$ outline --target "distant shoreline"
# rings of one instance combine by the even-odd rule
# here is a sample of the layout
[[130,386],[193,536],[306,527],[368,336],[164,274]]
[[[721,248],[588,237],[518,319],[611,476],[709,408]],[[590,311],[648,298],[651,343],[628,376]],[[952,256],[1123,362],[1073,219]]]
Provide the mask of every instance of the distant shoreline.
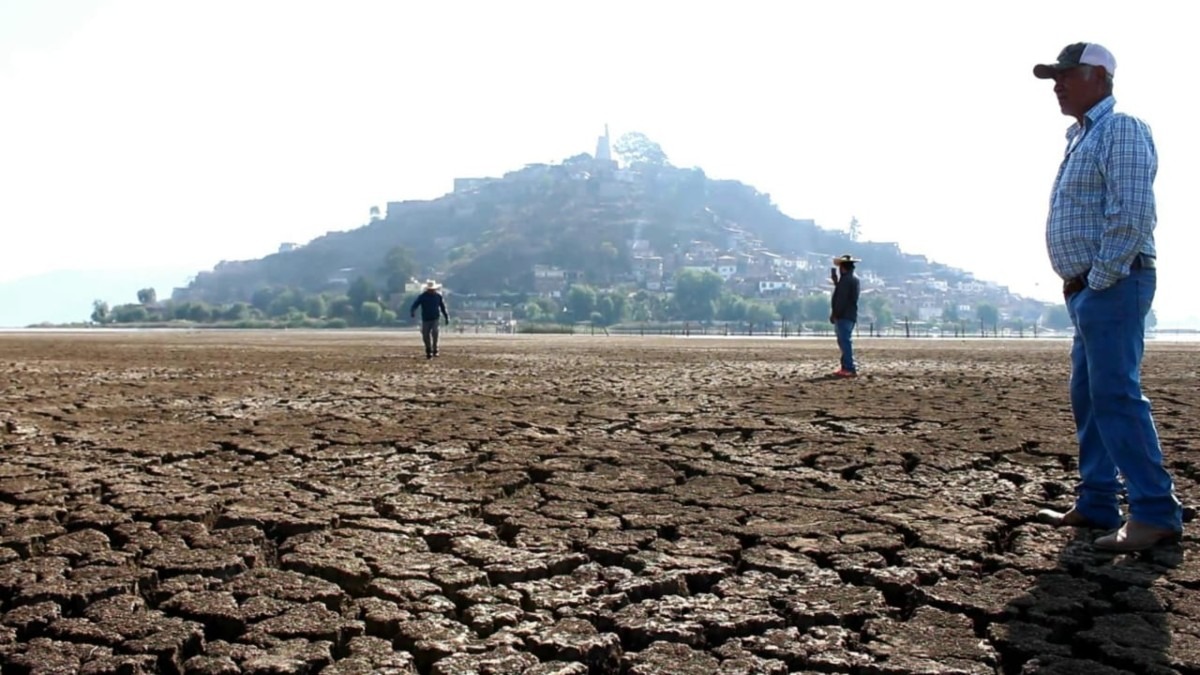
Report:
[[[0,327],[0,334],[86,334],[148,333],[239,332],[266,333],[278,332],[361,335],[394,333],[411,334],[418,332],[417,326],[385,327],[290,327],[286,326],[262,327],[205,324],[183,325],[167,325],[157,324],[141,325],[99,326],[83,324],[61,324],[18,327]],[[629,328],[610,330],[605,334],[598,328],[594,331],[584,327],[573,331],[537,331],[510,333],[477,330],[474,325],[460,330],[456,327],[442,330],[448,335],[492,335],[508,337],[551,335],[589,337],[667,337],[686,339],[733,340],[740,339],[763,340],[832,340],[832,333],[807,332],[782,335],[777,331],[765,332],[733,332],[729,333],[656,329],[643,332]],[[977,333],[955,335],[946,333],[868,335],[864,332],[855,339],[884,341],[911,340],[1031,341],[1062,341],[1072,338],[1072,334],[1064,331],[1042,332],[1035,336],[1030,331],[1023,334],[1011,333],[981,335]],[[1200,342],[1200,329],[1179,328],[1148,330],[1146,336],[1147,340],[1157,342]]]

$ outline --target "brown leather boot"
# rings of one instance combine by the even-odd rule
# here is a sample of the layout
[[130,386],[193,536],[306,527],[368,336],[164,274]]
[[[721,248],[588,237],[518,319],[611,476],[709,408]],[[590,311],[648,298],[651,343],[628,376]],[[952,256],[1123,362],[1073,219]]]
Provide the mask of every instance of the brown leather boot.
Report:
[[1102,529],[1073,508],[1064,513],[1049,509],[1042,509],[1037,514],[1037,518],[1040,522],[1051,525],[1062,527],[1076,527],[1098,529]]
[[1174,543],[1179,541],[1181,537],[1181,532],[1170,529],[1159,528],[1134,521],[1129,519],[1121,528],[1114,532],[1098,538],[1094,542],[1094,546],[1099,549],[1120,552],[1131,552],[1149,549],[1161,543]]

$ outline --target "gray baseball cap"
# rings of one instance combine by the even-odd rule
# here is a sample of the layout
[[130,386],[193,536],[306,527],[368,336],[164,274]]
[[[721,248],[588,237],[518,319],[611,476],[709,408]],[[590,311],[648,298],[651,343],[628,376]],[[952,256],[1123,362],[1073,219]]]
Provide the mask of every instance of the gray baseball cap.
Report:
[[1116,66],[1115,58],[1109,50],[1099,44],[1082,42],[1069,45],[1059,53],[1056,63],[1050,64],[1039,64],[1034,66],[1033,73],[1038,79],[1052,79],[1060,72],[1083,65],[1099,66],[1104,68],[1109,75],[1114,75]]

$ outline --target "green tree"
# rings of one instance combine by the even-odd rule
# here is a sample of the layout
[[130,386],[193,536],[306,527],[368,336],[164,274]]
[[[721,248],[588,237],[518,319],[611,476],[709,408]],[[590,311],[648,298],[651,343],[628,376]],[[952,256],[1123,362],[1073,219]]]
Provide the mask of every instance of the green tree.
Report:
[[976,309],[976,313],[977,317],[984,326],[989,327],[993,327],[997,325],[999,321],[999,311],[995,305],[985,302],[979,304]]
[[347,293],[347,297],[355,310],[361,307],[364,302],[372,301],[373,302],[378,300],[378,293],[372,284],[363,276],[359,276],[350,286]]
[[739,322],[746,319],[748,304],[744,298],[731,293],[723,293],[717,301],[717,307],[715,313],[715,317],[718,321]]
[[347,296],[339,296],[330,301],[328,311],[328,316],[332,318],[337,318],[349,321],[353,319],[357,308]]
[[359,309],[359,316],[360,320],[364,325],[373,326],[379,324],[383,315],[383,308],[378,302],[370,301],[362,303]]
[[542,317],[541,321],[552,322],[557,321],[563,313],[558,303],[553,298],[539,298],[534,301],[539,306]]
[[250,303],[256,309],[265,314],[267,313],[271,303],[274,299],[277,293],[276,289],[268,287],[261,287],[253,292]]
[[866,318],[874,323],[876,328],[882,329],[891,326],[894,322],[894,316],[887,297],[877,294],[872,294],[865,302],[866,310]]
[[100,324],[108,323],[111,319],[109,306],[108,303],[102,300],[97,299],[93,301],[93,310],[90,316],[92,322]]
[[942,314],[942,320],[948,322],[956,323],[960,321],[960,314],[958,304],[951,302],[945,305]]
[[664,313],[663,302],[661,296],[642,290],[635,293],[629,300],[627,313],[633,321],[642,322],[654,321],[662,318]]
[[621,321],[623,312],[624,305],[622,296],[610,293],[598,295],[594,311],[601,316],[597,325],[612,325]]
[[744,320],[755,326],[767,326],[771,324],[779,318],[778,312],[773,305],[759,301],[753,301],[747,303]]
[[515,319],[533,322],[545,321],[545,316],[540,305],[534,301],[528,301],[528,302],[515,306],[513,314]]
[[1072,322],[1068,311],[1065,305],[1061,304],[1054,304],[1047,307],[1042,316],[1042,325],[1053,330],[1066,330],[1072,328]]
[[588,318],[596,310],[597,296],[595,290],[587,285],[573,285],[568,291],[565,304],[569,318],[573,321],[582,321]]
[[806,296],[803,301],[804,311],[804,318],[808,321],[828,321],[831,311],[831,301],[829,295],[819,294]]
[[1152,329],[1157,327],[1157,318],[1155,312],[1153,308],[1151,308],[1146,316],[1145,321],[1145,329]]
[[268,316],[275,317],[284,317],[292,312],[301,310],[306,304],[306,298],[296,289],[289,288],[281,291],[276,295],[269,304],[266,312]]
[[314,295],[306,298],[304,302],[304,312],[308,317],[316,319],[323,318],[326,314],[328,308],[326,300],[323,295]]
[[213,311],[209,306],[202,302],[196,302],[191,304],[189,309],[187,318],[192,321],[199,323],[207,322],[211,320],[213,315]]
[[654,166],[667,166],[667,155],[659,144],[649,139],[644,133],[634,131],[624,134],[613,145],[614,152],[624,160],[626,164],[631,165],[646,164]]
[[710,322],[714,315],[717,301],[721,294],[723,279],[713,270],[685,269],[676,274],[674,300],[681,319]]
[[385,281],[385,290],[388,295],[404,292],[406,284],[413,278],[417,271],[417,267],[408,250],[399,246],[390,249],[385,256],[380,272]]
[[127,304],[114,307],[112,311],[113,319],[118,323],[137,323],[144,322],[149,318],[149,314],[144,306],[139,304]]
[[247,303],[243,302],[237,302],[226,308],[221,314],[221,318],[227,321],[244,321],[251,318],[251,311],[252,307]]
[[155,289],[149,287],[138,290],[137,297],[138,302],[143,305],[152,305],[156,303],[157,298]]
[[780,317],[789,322],[794,323],[801,323],[805,318],[804,300],[800,298],[787,298],[779,300],[776,304],[776,310]]

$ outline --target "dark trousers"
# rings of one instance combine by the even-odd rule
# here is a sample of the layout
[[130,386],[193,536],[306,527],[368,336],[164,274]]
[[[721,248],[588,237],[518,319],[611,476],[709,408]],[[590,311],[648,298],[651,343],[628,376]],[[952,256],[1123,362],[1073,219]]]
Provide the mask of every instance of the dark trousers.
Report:
[[421,326],[421,334],[427,356],[438,352],[438,345],[439,329],[440,319],[423,320]]

